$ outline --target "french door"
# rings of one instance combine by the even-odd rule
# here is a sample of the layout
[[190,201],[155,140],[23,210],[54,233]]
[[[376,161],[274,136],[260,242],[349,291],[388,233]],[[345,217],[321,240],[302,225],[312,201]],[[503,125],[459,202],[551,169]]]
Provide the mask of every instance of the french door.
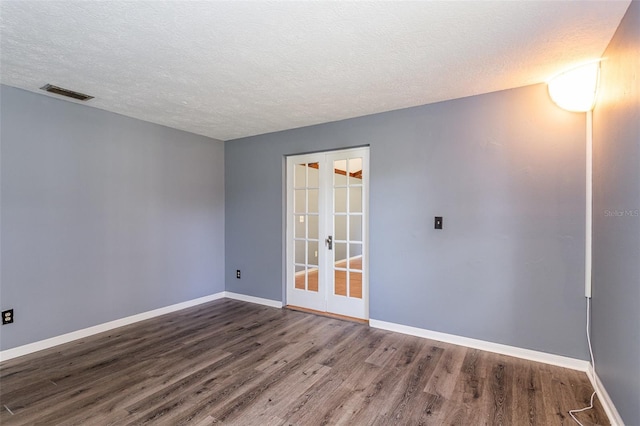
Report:
[[362,319],[368,319],[368,211],[369,148],[359,148],[347,150],[287,157],[287,304],[325,312],[329,312]]

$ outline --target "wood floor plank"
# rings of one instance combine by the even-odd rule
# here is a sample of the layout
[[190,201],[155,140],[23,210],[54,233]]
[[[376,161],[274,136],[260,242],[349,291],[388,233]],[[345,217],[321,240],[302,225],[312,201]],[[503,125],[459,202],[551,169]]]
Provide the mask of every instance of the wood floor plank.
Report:
[[[173,425],[365,425],[478,425],[571,425],[568,410],[588,405],[593,389],[585,373],[371,328],[366,325],[284,309],[279,309],[227,299],[221,299],[0,363],[0,423],[4,425]],[[597,397],[594,410],[578,414],[583,424],[609,424]]]
[[[575,409],[580,409],[589,406],[591,397],[593,390],[589,380],[585,376],[579,372],[571,370],[567,370],[569,385],[576,394],[577,403],[578,404],[570,408]],[[607,421],[606,417],[602,417],[603,409],[600,402],[597,398],[594,398],[594,405],[597,409],[585,411],[580,413],[576,413],[576,416],[584,426],[601,424]]]
[[286,408],[291,404],[291,397],[302,394],[325,376],[330,373],[331,368],[312,361],[304,368],[290,375],[288,380],[279,383],[260,395],[247,409],[243,411],[237,422],[228,421],[225,423],[242,425],[246,422],[245,418],[250,418],[257,424],[268,424],[276,419],[282,419],[278,416],[286,412]]
[[320,424],[322,418],[326,416],[327,411],[325,407],[330,399],[340,392],[347,392],[339,390],[344,380],[331,374],[323,377],[305,392],[298,396],[292,395],[292,401],[285,412],[281,417],[286,420],[287,424],[295,425],[314,424]]
[[398,349],[397,345],[398,339],[390,333],[388,333],[385,340],[384,338],[380,345],[370,356],[365,359],[365,362],[370,363],[379,367],[384,366],[388,360],[392,358]]
[[356,424],[372,424],[381,416],[387,416],[393,405],[401,395],[402,391],[401,385],[399,385],[406,370],[402,367],[407,367],[414,361],[417,349],[422,342],[411,337],[407,336],[398,336],[398,349],[390,359],[385,368],[381,368],[379,373],[368,380],[368,385],[363,393],[363,409],[353,416],[352,421]]
[[498,362],[493,365],[489,382],[491,389],[492,406],[489,415],[490,423],[494,425],[508,425],[512,424],[512,411],[506,408],[512,406],[511,395],[513,371],[513,366],[506,362]]
[[300,342],[296,342],[288,345],[270,355],[262,362],[255,366],[255,369],[267,374],[271,374],[279,369],[283,366],[286,365],[302,354],[306,352],[318,344],[313,341],[304,341]]
[[424,389],[424,392],[445,398],[449,398],[453,392],[461,370],[462,365],[467,353],[467,348],[461,347],[456,350],[445,350],[442,356],[441,356],[432,376],[428,381]]
[[224,405],[228,400],[243,395],[245,387],[251,386],[260,380],[265,374],[254,369],[243,369],[233,374],[224,374],[212,377],[205,381],[199,383],[188,392],[178,394],[164,402],[155,405],[137,418],[132,424],[155,424],[159,419],[172,425],[181,424],[190,424],[194,422],[199,422],[217,407]]
[[[145,421],[149,422],[170,410],[176,408],[176,400],[181,400],[185,393],[191,392],[195,388],[209,385],[215,382],[227,383],[227,379],[232,378],[231,382],[241,383],[251,380],[259,375],[255,369],[245,369],[242,376],[234,373],[244,365],[262,361],[265,356],[261,345],[249,344],[241,350],[208,365],[190,374],[183,379],[168,386],[161,387],[158,391],[143,400],[125,408],[131,413],[153,410]],[[266,350],[277,350],[285,345],[281,342],[273,342]]]
[[484,365],[484,357],[487,355],[481,351],[474,349],[466,351],[468,352],[463,362],[461,370],[462,375],[460,383],[462,386],[462,401],[469,404],[473,404],[483,396],[486,379],[486,373]]
[[[80,424],[87,424],[93,417],[108,418],[126,413],[130,417],[140,418],[137,413],[120,409],[127,404],[134,404],[154,394],[158,388],[165,387],[182,380],[190,375],[194,372],[200,370],[209,364],[214,363],[231,355],[230,353],[218,352],[212,351],[211,353],[194,360],[190,359],[186,362],[183,362],[184,369],[167,374],[166,371],[170,365],[166,365],[160,370],[155,366],[144,373],[143,380],[139,380],[134,384],[128,388],[128,392],[115,397],[108,398],[103,402],[98,404],[94,404],[90,412],[82,412],[69,419]],[[174,359],[174,362],[180,362],[180,360]],[[120,415],[123,419],[128,416]],[[125,423],[122,420],[120,424]]]
[[397,386],[401,392],[395,401],[389,414],[389,421],[396,423],[409,424],[414,424],[416,418],[420,418],[424,409],[424,401],[426,397],[422,391],[431,377],[442,354],[443,350],[439,347],[427,345],[425,340],[425,344],[416,357],[416,361],[412,365]]
[[[322,414],[319,416],[304,416],[304,411],[299,419],[301,424],[338,424],[342,423],[353,424],[352,417],[358,414],[366,384],[369,377],[379,374],[382,368],[372,364],[362,361],[373,348],[357,345],[350,345],[359,349],[354,354],[345,354],[350,362],[343,362],[332,367],[331,376],[326,376],[325,380],[320,382],[318,387],[310,389],[304,398],[305,402],[311,397],[314,401],[305,408],[307,413]],[[282,417],[292,420],[298,420],[296,416],[291,417],[286,414]],[[295,407],[298,408],[297,401]]]
[[321,349],[315,346],[294,358],[287,364],[266,377],[259,383],[249,388],[241,395],[233,399],[219,410],[213,413],[213,417],[220,421],[232,420],[242,414],[242,410],[253,405],[261,395],[278,384],[288,379],[291,374],[295,374],[308,363],[316,359]]

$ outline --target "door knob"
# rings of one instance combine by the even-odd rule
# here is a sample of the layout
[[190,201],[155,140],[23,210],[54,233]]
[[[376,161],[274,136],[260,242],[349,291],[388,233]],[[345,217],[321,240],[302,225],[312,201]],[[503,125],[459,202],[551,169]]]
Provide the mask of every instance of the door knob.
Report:
[[328,236],[328,237],[325,241],[325,242],[327,245],[329,250],[332,250],[332,245],[333,243],[332,236]]

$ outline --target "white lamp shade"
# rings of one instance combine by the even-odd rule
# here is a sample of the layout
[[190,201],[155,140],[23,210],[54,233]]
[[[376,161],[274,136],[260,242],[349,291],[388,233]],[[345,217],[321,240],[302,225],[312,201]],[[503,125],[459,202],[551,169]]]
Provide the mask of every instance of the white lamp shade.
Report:
[[555,103],[562,108],[569,111],[580,112],[584,112],[592,110],[595,104],[599,75],[599,62],[592,62],[559,74],[552,78],[548,83],[548,89],[550,96]]

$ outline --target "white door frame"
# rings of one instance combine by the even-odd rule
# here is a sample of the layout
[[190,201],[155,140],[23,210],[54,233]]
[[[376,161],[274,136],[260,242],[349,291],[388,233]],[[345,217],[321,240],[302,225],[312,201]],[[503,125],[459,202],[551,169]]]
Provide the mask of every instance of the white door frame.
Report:
[[[286,304],[298,306],[324,312],[330,312],[365,319],[369,318],[369,232],[368,208],[369,204],[369,147],[361,147],[342,150],[287,156],[285,163],[286,172],[285,245],[285,292]],[[350,157],[362,158],[362,272],[362,297],[358,298],[334,295],[334,251],[330,251],[325,242],[326,237],[334,232],[334,212],[328,210],[333,208],[333,197],[334,159]],[[318,257],[318,291],[298,290],[295,285],[296,272],[294,240],[301,241],[300,234],[297,240],[293,237],[297,220],[308,222],[309,216],[305,219],[300,218],[300,214],[295,216],[294,205],[294,168],[296,164],[316,163],[321,163],[318,190],[318,233],[317,237]],[[310,241],[308,232],[302,240],[306,241],[305,263],[309,264],[309,246],[316,243],[316,239]],[[309,209],[309,195],[306,196],[306,209]],[[307,168],[306,175],[310,176]],[[306,265],[307,270],[311,267]]]

